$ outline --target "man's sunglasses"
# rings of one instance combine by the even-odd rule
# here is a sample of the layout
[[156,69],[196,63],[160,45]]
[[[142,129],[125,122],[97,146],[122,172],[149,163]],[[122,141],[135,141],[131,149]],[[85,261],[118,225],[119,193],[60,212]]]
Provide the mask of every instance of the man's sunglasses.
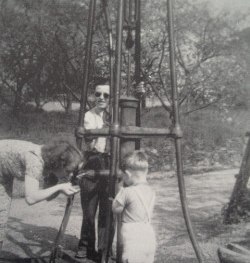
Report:
[[107,99],[111,96],[107,93],[95,92],[95,97],[100,97],[102,94],[104,98]]

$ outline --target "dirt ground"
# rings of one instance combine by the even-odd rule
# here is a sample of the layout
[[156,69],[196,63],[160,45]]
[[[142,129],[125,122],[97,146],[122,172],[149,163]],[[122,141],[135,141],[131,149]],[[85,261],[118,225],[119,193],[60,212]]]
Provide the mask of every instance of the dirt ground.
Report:
[[[221,209],[228,200],[232,190],[235,180],[234,176],[239,170],[225,170],[221,171],[194,175],[185,177],[187,196],[192,219],[197,235],[199,243],[203,250],[208,262],[219,262],[216,255],[218,246],[222,246],[230,242],[234,242],[250,247],[250,225],[243,223],[238,225],[226,226],[222,224],[221,215]],[[60,196],[56,199],[49,202],[43,202],[33,206],[28,206],[23,199],[14,199],[12,203],[7,239],[4,245],[4,251],[1,256],[9,259],[14,258],[34,258],[48,255],[61,222],[65,207],[66,199],[64,196]],[[150,181],[157,194],[157,199],[153,221],[153,223],[157,236],[158,245],[155,262],[160,263],[184,262],[186,263],[197,262],[186,229],[182,215],[176,177],[166,175],[163,180],[150,180]],[[64,249],[76,251],[80,230],[82,214],[80,204],[79,195],[76,195],[74,205],[63,243]],[[158,176],[155,172],[151,177]]]

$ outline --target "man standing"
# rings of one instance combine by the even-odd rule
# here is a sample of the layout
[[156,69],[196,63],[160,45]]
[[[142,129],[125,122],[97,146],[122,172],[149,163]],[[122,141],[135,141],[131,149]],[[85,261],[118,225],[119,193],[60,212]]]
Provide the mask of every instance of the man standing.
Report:
[[[108,209],[108,184],[107,179],[99,177],[97,178],[84,178],[81,183],[81,200],[83,215],[81,234],[77,252],[76,255],[77,258],[88,258],[94,260],[99,260],[102,252],[105,246],[105,238],[106,216]],[[95,89],[95,107],[86,112],[84,120],[84,129],[99,129],[104,127],[104,113],[109,104],[110,94],[110,86],[105,84],[103,85],[97,85]],[[85,169],[97,170],[108,169],[109,167],[109,156],[106,150],[106,137],[93,137],[90,139],[86,139],[86,144],[88,145],[87,158],[87,162]],[[98,253],[95,249],[95,217],[98,205],[99,203],[98,234]]]

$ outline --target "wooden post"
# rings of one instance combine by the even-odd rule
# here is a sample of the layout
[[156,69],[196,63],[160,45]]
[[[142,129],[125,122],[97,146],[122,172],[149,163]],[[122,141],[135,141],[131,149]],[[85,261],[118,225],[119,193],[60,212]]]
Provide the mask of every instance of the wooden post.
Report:
[[225,211],[224,214],[224,223],[227,224],[234,223],[238,223],[239,221],[240,214],[239,213],[241,207],[244,200],[247,188],[247,183],[249,179],[250,175],[250,138],[248,138],[248,142],[245,151],[242,161],[239,173],[236,180],[230,199],[228,206]]
[[237,253],[233,251],[226,248],[219,248],[218,251],[218,255],[220,259],[221,263],[249,263],[249,255],[248,255]]

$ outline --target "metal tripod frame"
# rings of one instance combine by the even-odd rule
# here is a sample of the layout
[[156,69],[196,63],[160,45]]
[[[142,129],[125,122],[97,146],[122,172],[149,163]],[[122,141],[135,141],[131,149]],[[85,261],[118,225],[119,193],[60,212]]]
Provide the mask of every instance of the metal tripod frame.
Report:
[[[96,130],[85,130],[83,126],[84,112],[86,107],[88,86],[89,82],[89,70],[91,54],[92,39],[94,27],[96,0],[90,0],[89,9],[87,38],[86,42],[85,65],[84,81],[81,96],[81,102],[79,114],[78,125],[75,133],[79,149],[82,149],[82,141],[85,136],[96,135],[110,137],[111,143],[111,163],[110,170],[108,174],[109,182],[109,196],[114,198],[115,192],[115,184],[117,175],[119,171],[120,139],[129,139],[134,140],[146,137],[153,137],[162,136],[174,139],[175,147],[178,184],[181,204],[187,230],[197,258],[199,263],[205,263],[204,256],[198,243],[193,229],[186,198],[185,184],[183,176],[183,169],[181,145],[182,133],[180,125],[175,62],[175,48],[173,22],[173,0],[167,0],[168,13],[167,11],[168,21],[169,47],[170,62],[171,82],[173,113],[173,123],[172,127],[166,128],[148,128],[140,127],[139,118],[137,115],[137,122],[135,126],[122,126],[119,111],[119,105],[121,82],[122,55],[125,6],[125,2],[131,0],[119,0],[117,17],[115,59],[113,48],[111,23],[109,18],[108,5],[108,0],[102,0],[107,26],[109,40],[110,80],[111,94],[113,98],[112,111],[112,119],[110,127]],[[140,31],[141,25],[140,20],[141,0],[134,0],[136,18],[135,21],[135,80],[138,84],[140,80]],[[112,220],[111,201],[109,204],[107,229],[105,236],[107,247],[102,256],[102,263],[107,263],[109,257],[110,239],[110,228],[112,224]],[[62,224],[63,231],[57,233],[60,237],[56,239],[57,245],[66,227],[70,212],[73,202],[73,198],[69,198]],[[103,174],[107,174],[107,171],[103,171]],[[119,262],[120,255],[117,258]]]

